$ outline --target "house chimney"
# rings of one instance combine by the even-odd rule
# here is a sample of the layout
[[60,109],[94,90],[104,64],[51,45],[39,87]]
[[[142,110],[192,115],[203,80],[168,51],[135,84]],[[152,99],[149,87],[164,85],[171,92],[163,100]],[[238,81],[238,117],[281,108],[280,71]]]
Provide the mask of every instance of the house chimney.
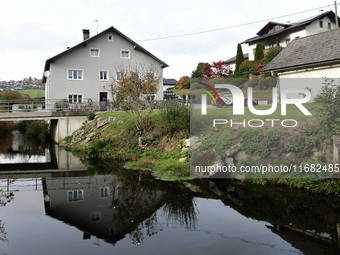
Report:
[[83,39],[84,41],[88,39],[90,36],[90,30],[86,29],[83,29]]

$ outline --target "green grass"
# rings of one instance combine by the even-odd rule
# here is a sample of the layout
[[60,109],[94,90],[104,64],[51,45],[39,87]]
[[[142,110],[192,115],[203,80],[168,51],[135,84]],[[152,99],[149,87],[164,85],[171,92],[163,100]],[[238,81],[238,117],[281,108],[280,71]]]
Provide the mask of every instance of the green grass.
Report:
[[45,96],[45,90],[39,89],[30,89],[26,90],[19,90],[20,93],[24,95],[28,95],[32,98],[40,98]]
[[184,93],[186,95],[190,94],[191,90],[190,92],[190,89],[172,89],[174,90],[170,90],[172,91],[176,94],[180,95],[181,97],[183,94]]
[[[129,162],[126,166],[126,168],[131,169],[137,169],[152,170],[152,174],[158,179],[169,181],[182,180],[186,180],[190,179],[190,161],[189,159],[190,155],[190,151],[183,153],[179,151],[171,152],[165,152],[157,151],[159,152],[149,151],[145,151],[137,161],[133,162]],[[186,162],[181,163],[177,160],[184,157],[187,158]]]
[[[254,98],[260,101],[268,101],[269,104],[273,103],[272,102],[272,89],[267,89],[269,90],[254,90],[252,91],[253,95],[253,99]],[[243,92],[246,97],[248,93],[247,89],[243,89]]]

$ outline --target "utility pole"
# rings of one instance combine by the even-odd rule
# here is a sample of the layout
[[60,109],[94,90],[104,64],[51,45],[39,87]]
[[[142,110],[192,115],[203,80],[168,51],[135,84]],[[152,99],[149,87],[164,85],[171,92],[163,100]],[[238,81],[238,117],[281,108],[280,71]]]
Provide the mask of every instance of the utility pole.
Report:
[[339,27],[338,20],[337,8],[337,4],[335,0],[335,8],[336,22],[336,29],[340,28]]

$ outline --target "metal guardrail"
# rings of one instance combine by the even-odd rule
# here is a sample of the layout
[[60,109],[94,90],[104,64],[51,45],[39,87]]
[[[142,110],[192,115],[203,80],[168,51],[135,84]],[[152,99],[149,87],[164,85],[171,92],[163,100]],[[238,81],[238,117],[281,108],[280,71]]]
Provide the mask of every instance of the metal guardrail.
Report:
[[80,111],[85,110],[83,111],[94,110],[92,111],[108,110],[111,106],[106,102],[88,102],[88,100],[80,102],[67,102],[55,99],[24,99],[20,100],[0,100],[0,112],[35,112],[58,111]]
[[[22,99],[20,100],[0,100],[0,113],[3,112],[34,112],[69,111],[90,111],[88,110],[97,111],[121,111],[121,108],[113,108],[109,102],[100,102],[96,101],[88,102],[88,99],[85,99],[81,102],[67,102],[56,99]],[[161,100],[155,100],[150,102],[149,103],[149,109],[158,109],[162,108],[165,102]]]

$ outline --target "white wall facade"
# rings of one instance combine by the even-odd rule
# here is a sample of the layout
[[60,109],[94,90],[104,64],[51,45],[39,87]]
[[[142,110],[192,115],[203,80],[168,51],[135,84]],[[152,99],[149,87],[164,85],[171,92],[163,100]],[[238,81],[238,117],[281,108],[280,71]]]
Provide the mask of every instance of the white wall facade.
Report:
[[[329,31],[328,24],[330,24],[330,29],[335,29],[335,24],[331,22],[331,21],[329,17],[325,16],[323,19],[317,20],[316,20],[310,24],[310,25],[306,27],[306,36],[307,36],[315,34],[322,32]],[[320,21],[322,21],[323,25],[323,27],[320,27]]]
[[[98,35],[94,38],[86,41],[86,44],[71,49],[66,53],[56,57],[50,65],[50,77],[46,78],[45,93],[46,99],[68,99],[69,95],[79,95],[84,99],[91,98],[95,101],[99,101],[100,97],[100,93],[107,93],[109,101],[113,100],[110,89],[111,77],[117,78],[116,70],[119,66],[138,65],[152,66],[160,77],[160,82],[158,92],[156,96],[156,100],[162,100],[163,96],[162,92],[163,88],[163,70],[160,63],[142,51],[134,48],[134,45],[121,36],[110,29],[106,32]],[[82,70],[82,79],[70,80],[68,76],[68,70]],[[106,80],[100,79],[100,71],[108,71],[108,76]],[[98,49],[98,56],[91,56],[91,49]],[[129,58],[122,58],[122,51],[129,51]]]
[[[320,91],[321,87],[324,86],[324,82],[325,82],[324,78],[332,78],[335,80],[335,84],[338,84],[340,82],[339,77],[340,79],[340,65],[336,65],[332,66],[328,66],[312,68],[302,69],[294,71],[281,72],[277,73],[280,80],[280,88],[309,88],[311,92],[312,96],[311,102],[315,98]],[[302,96],[297,93],[292,93],[287,96],[290,98],[302,98]]]

